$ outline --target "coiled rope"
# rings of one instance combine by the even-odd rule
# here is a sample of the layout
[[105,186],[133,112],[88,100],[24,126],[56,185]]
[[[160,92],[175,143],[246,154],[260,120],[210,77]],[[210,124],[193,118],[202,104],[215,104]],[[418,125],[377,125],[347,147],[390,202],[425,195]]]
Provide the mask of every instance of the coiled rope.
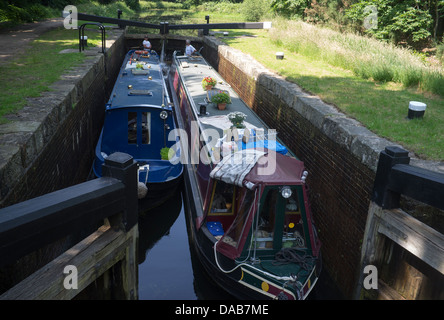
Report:
[[303,270],[309,271],[314,263],[315,259],[313,256],[307,254],[304,250],[293,248],[283,248],[275,254],[275,260],[273,261],[273,265],[281,265],[293,263],[300,265]]

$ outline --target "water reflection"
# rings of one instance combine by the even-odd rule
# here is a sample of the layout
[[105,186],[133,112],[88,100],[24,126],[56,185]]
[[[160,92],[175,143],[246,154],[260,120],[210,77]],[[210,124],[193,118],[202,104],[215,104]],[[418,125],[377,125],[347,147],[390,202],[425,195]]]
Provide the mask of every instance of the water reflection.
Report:
[[217,299],[233,299],[225,291],[212,282],[195,256],[189,245],[185,213],[182,198],[182,190],[178,190],[168,202],[143,214],[139,219],[139,247],[138,251],[139,261],[139,300],[194,300]]
[[[145,213],[139,217],[139,245],[138,250],[139,276],[139,300],[230,300],[235,299],[212,281],[210,275],[206,273],[189,242],[185,213],[185,209],[183,205],[183,192],[181,188],[164,204]],[[324,269],[316,286],[308,299],[313,300],[335,300],[343,298]]]

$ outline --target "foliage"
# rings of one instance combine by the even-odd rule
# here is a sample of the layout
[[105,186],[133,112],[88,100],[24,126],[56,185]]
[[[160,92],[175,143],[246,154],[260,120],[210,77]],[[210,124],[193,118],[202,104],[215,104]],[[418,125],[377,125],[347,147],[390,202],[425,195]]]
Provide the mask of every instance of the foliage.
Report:
[[197,8],[202,11],[215,12],[227,14],[232,14],[230,13],[238,12],[240,9],[241,4],[230,3],[229,1],[205,1]]
[[262,17],[265,13],[267,8],[267,4],[266,0],[244,0],[241,10],[242,13],[246,21],[260,21]]
[[37,21],[54,16],[60,16],[60,10],[69,4],[78,4],[87,0],[9,0],[0,2],[0,22],[8,22],[11,24],[20,24],[20,23]]
[[166,147],[165,147],[160,150],[160,155],[162,160],[169,160],[173,158],[174,154],[174,150],[170,148]]
[[206,89],[207,86],[215,86],[217,83],[217,81],[213,78],[209,76],[203,78],[201,84],[202,84],[202,88],[205,89]]
[[233,125],[234,126],[238,128],[242,128],[244,127],[243,122],[246,119],[247,115],[241,112],[232,112],[227,115],[227,116],[229,120]]
[[305,21],[311,23],[327,25],[337,30],[342,30],[347,29],[350,24],[349,19],[346,17],[345,12],[350,6],[354,0],[311,0],[311,5],[305,11]]
[[217,93],[211,97],[211,102],[216,104],[223,103],[230,103],[231,101],[230,96],[227,92],[223,91],[218,91],[218,93]]
[[299,21],[277,20],[272,22],[275,27],[270,30],[269,35],[272,41],[288,50],[308,57],[312,60],[323,61],[337,67],[352,71],[357,76],[363,79],[372,79],[379,82],[387,82],[392,81],[400,83],[407,87],[418,87],[422,90],[427,91],[444,96],[444,71],[440,69],[434,69],[426,64],[423,58],[407,49],[398,47],[392,44],[351,33],[338,32],[327,28],[322,28]]
[[295,17],[300,17],[300,18],[304,17],[304,12],[310,5],[311,0],[272,0],[270,6],[273,11],[283,16],[292,18]]
[[124,0],[125,4],[131,9],[137,12],[139,12],[141,9],[140,5],[139,0]]
[[[396,43],[403,42],[413,46],[430,37],[433,24],[433,20],[426,2],[421,2],[414,0],[362,0],[354,4],[346,11],[346,16],[355,23],[355,27],[363,32],[374,35],[377,39],[392,40]],[[371,14],[376,19],[374,25],[365,24],[372,18]]]

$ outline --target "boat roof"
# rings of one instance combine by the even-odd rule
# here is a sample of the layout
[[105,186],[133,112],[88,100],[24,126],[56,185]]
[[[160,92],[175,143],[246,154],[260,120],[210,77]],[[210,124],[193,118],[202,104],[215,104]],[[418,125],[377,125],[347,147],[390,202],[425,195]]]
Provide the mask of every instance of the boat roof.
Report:
[[[203,129],[216,129],[222,138],[224,129],[230,128],[231,123],[226,116],[232,112],[242,112],[247,116],[244,122],[245,126],[251,131],[251,129],[268,129],[268,127],[259,117],[256,113],[251,110],[233,89],[203,57],[199,56],[192,56],[192,57],[176,55],[176,63],[187,91],[187,95],[192,99],[194,103],[193,107]],[[201,82],[203,78],[209,76],[217,80],[215,90],[221,90],[228,91],[231,99],[231,103],[227,105],[226,110],[219,110],[215,104],[208,102],[207,92],[202,89]],[[200,104],[207,104],[206,112],[209,114],[205,116],[200,116]]]
[[230,154],[223,158],[212,170],[210,174],[211,178],[223,181],[223,182],[253,189],[260,185],[298,185],[303,183],[303,178],[304,166],[303,162],[295,158],[287,156],[269,149],[258,149],[244,149]]
[[245,177],[244,184],[249,182],[255,185],[288,185],[303,184],[302,177],[304,170],[304,166],[303,162],[295,158],[283,155],[268,149],[267,152],[260,160],[257,165],[255,165]]
[[[162,72],[162,67],[158,55],[154,53],[151,54],[147,51],[131,50],[126,55],[113,89],[109,100],[105,107],[108,109],[116,107],[146,105],[157,106],[168,105],[166,88]],[[137,64],[142,65],[143,69],[136,68]]]
[[[268,129],[268,127],[251,108],[250,109],[229,84],[225,82],[221,76],[200,56],[193,57],[181,56],[175,56],[176,60],[176,64],[184,83],[187,94],[193,101],[192,107],[200,124],[203,129],[216,129],[222,138],[224,129],[230,128],[231,124],[227,116],[230,112],[240,111],[247,115],[247,117],[244,123],[248,129]],[[286,152],[275,152],[268,148],[270,140],[266,140],[268,144],[258,140],[255,143],[254,148],[259,149],[264,148],[266,154],[254,165],[249,173],[238,182],[245,184],[249,182],[253,184],[280,185],[287,184],[291,185],[304,183],[301,179],[304,169],[304,163],[296,158],[293,153],[282,145]],[[217,79],[216,89],[229,91],[231,102],[225,110],[220,110],[212,103],[207,104],[207,111],[210,115],[200,116],[199,104],[203,103],[207,103],[207,93],[203,89],[201,85],[201,81],[205,76],[210,76]],[[283,143],[276,137],[277,145],[273,147],[273,150],[279,151],[278,145]],[[245,148],[251,148],[251,144],[242,144],[242,151]],[[231,168],[226,168],[224,172],[229,172]],[[229,163],[225,164],[229,167]]]

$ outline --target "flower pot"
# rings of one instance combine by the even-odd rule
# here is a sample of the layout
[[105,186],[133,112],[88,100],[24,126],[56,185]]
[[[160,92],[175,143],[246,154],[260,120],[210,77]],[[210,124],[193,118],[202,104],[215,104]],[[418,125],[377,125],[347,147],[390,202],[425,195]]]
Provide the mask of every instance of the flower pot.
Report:
[[214,87],[211,85],[207,85],[205,88],[206,91],[208,91],[212,89]]
[[226,103],[219,103],[218,105],[217,103],[217,108],[220,110],[225,110],[226,106]]

